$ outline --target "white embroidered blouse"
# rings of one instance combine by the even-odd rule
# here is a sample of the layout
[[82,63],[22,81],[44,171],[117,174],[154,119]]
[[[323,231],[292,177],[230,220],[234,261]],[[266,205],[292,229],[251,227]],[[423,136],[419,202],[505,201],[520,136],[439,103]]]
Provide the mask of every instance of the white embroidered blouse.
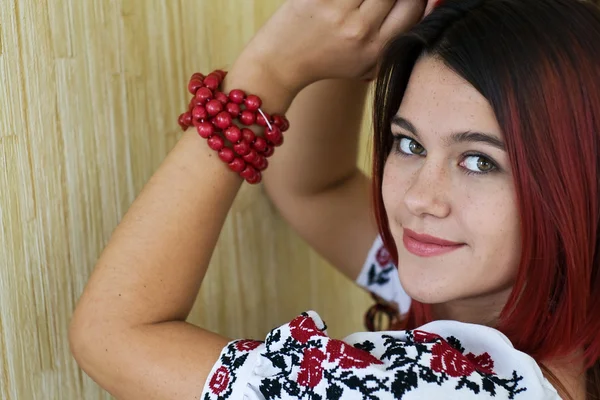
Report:
[[[545,378],[536,362],[528,355],[515,349],[506,336],[493,328],[454,321],[434,321],[414,330],[354,333],[342,340],[327,337],[326,326],[317,313],[309,310],[290,322],[271,331],[264,341],[238,340],[231,342],[223,349],[206,382],[201,399],[208,400],[243,399],[247,400],[312,399],[328,400],[389,399],[418,400],[427,399],[559,399],[557,392]],[[396,269],[379,237],[370,251],[357,283],[383,299],[398,304],[401,313],[407,312],[410,305],[410,299],[401,286]]]

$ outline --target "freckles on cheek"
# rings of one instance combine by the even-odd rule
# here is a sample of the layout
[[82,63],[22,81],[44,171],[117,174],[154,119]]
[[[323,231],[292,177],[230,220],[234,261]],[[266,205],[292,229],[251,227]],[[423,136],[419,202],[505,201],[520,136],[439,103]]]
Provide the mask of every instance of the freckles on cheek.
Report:
[[397,168],[390,163],[386,163],[382,180],[382,198],[387,212],[391,214],[398,203],[402,198],[400,179]]
[[465,210],[464,219],[468,222],[468,226],[473,232],[474,236],[479,244],[484,244],[488,251],[496,253],[503,258],[511,255],[514,251],[515,244],[520,243],[520,220],[516,203],[509,188],[501,188],[505,190],[489,190],[484,197],[474,195],[470,196],[472,206]]

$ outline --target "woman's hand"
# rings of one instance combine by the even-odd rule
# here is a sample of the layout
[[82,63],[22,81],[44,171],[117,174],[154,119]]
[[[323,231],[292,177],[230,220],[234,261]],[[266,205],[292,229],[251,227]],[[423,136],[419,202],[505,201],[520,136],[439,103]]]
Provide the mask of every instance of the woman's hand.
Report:
[[427,3],[424,15],[425,16],[429,15],[437,6],[443,2],[443,0],[427,0]]
[[397,34],[409,29],[422,18],[426,5],[426,0],[287,0],[255,36],[244,50],[240,59],[245,60],[251,59],[258,62],[292,91],[298,91],[312,82],[328,78],[366,78],[373,71],[380,51],[387,41]]

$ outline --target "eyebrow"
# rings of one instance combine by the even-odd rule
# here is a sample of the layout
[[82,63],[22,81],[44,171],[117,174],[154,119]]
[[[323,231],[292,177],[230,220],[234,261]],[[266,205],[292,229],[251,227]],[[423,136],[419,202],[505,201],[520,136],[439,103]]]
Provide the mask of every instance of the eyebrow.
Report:
[[[446,140],[447,145],[457,144],[458,143],[473,142],[486,143],[501,150],[505,150],[505,145],[503,141],[494,135],[480,132],[467,131],[454,133]],[[409,132],[419,139],[418,131],[412,123],[406,119],[396,115],[392,119],[392,126],[396,126]]]

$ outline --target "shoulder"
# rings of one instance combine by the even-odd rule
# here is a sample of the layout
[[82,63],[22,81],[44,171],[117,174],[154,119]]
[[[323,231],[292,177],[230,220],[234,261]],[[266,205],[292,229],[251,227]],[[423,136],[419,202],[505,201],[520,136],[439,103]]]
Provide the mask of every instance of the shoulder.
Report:
[[544,377],[534,360],[529,356],[514,349],[506,337],[492,328],[452,321],[435,321],[416,330],[388,332],[363,332],[353,334],[341,341],[327,337],[325,324],[317,314],[311,311],[270,332],[265,341],[233,341],[224,349],[204,388],[203,399],[245,398],[250,399],[299,399],[303,398],[352,399],[374,398],[381,399],[453,398],[468,399],[558,399],[557,393]]

